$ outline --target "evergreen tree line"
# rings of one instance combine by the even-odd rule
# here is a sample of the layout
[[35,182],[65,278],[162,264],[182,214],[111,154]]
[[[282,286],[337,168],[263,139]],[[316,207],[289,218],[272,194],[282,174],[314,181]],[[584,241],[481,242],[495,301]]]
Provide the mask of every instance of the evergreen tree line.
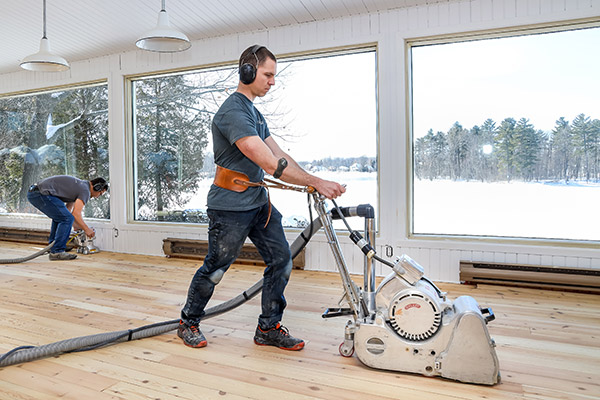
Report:
[[439,131],[435,133],[431,130],[423,137],[416,139],[414,146],[414,171],[418,179],[478,180],[484,182],[520,180],[525,181],[550,180],[577,180],[596,181],[600,180],[600,121],[580,114],[571,122],[559,117],[551,133],[537,129],[525,118],[518,119],[506,118],[498,126],[492,119],[487,119],[482,125],[467,129],[456,122],[447,133]]
[[377,162],[375,157],[361,156],[359,157],[329,157],[317,160],[313,160],[312,162],[300,161],[299,164],[304,168],[308,168],[316,166],[323,167],[326,169],[331,169],[335,170],[341,167],[350,167],[357,164],[364,168],[369,167],[373,170],[377,170]]

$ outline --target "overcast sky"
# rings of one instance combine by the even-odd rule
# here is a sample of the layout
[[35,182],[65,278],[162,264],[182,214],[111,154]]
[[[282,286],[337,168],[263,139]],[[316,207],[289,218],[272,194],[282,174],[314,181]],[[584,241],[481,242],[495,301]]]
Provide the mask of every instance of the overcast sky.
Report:
[[414,112],[414,137],[424,136],[428,130],[447,132],[454,122],[458,121],[465,129],[481,124],[488,118],[493,119],[498,126],[504,118],[528,118],[535,128],[551,132],[557,119],[564,116],[570,122],[581,112],[595,119],[600,119],[600,27],[574,31],[449,44],[415,47],[412,53]]
[[[370,52],[332,57],[317,58],[294,63],[275,82],[281,86],[266,96],[265,101],[272,100],[278,111],[287,113],[282,122],[278,121],[278,125],[285,125],[284,133],[295,135],[295,139],[287,142],[278,139],[278,143],[298,161],[310,161],[328,157],[352,157],[367,156],[376,157],[376,58],[375,51]],[[278,61],[278,70],[282,71],[289,66],[288,62]],[[264,108],[258,100],[255,105],[262,113]],[[268,121],[271,129],[277,124]],[[371,79],[356,79],[368,77]]]

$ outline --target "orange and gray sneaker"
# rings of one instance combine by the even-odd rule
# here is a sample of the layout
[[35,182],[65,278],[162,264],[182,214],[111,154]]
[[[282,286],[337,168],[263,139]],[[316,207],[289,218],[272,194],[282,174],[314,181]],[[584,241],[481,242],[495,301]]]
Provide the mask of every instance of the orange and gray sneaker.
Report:
[[254,338],[255,344],[273,346],[286,350],[292,350],[294,351],[303,349],[305,345],[304,341],[300,339],[292,337],[289,333],[288,329],[278,323],[276,327],[264,331],[259,325],[257,327]]
[[184,322],[180,320],[179,326],[177,332],[178,337],[180,337],[185,345],[191,347],[195,348],[199,348],[207,346],[207,341],[205,337],[196,325],[187,326]]

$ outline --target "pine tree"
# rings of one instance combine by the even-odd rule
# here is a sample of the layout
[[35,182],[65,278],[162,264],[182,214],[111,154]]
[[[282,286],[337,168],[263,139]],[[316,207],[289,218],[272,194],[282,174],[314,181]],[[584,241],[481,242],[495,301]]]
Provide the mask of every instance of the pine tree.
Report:
[[552,132],[551,141],[553,160],[553,166],[554,176],[559,179],[569,180],[572,167],[574,162],[575,152],[572,132],[568,121],[564,117],[560,117],[556,122],[556,124]]
[[573,121],[572,126],[573,137],[576,145],[576,153],[579,160],[581,160],[581,177],[585,177],[585,179],[589,181],[592,175],[592,166],[591,162],[593,161],[597,142],[595,130],[589,117],[587,117],[582,113],[577,116]]
[[223,70],[208,74],[178,75],[140,80],[135,82],[136,102],[136,124],[135,129],[137,160],[137,218],[165,220],[168,211],[183,207],[195,192],[203,176],[202,172],[211,128],[212,115],[216,112],[227,91],[233,89],[235,83],[231,71]]
[[[54,109],[52,113],[54,125],[73,122],[67,126],[58,130],[51,139],[54,144],[63,149],[65,154],[62,171],[56,171],[55,175],[60,173],[74,176],[84,180],[88,180],[98,177],[109,179],[108,135],[108,90],[107,85],[101,85],[82,88],[67,92],[65,97]],[[85,217],[110,218],[109,199],[107,195],[89,201],[84,210]]]
[[451,178],[454,180],[464,178],[464,169],[468,154],[469,146],[468,130],[465,129],[456,121],[449,131],[447,136]]
[[535,176],[536,165],[539,159],[542,141],[539,132],[534,129],[533,125],[529,123],[529,119],[521,118],[515,126],[513,139],[514,143],[513,152],[513,159],[515,168],[521,178],[527,181],[533,180]]
[[515,131],[516,121],[512,118],[505,118],[499,127],[495,145],[497,150],[499,165],[501,168],[501,172],[509,183],[514,176],[515,170],[515,158],[514,160],[516,143],[515,138],[516,133]]

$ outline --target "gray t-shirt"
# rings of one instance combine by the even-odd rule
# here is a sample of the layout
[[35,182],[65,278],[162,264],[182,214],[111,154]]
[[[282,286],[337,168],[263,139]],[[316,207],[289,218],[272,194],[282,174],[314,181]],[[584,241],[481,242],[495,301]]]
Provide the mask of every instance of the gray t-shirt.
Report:
[[54,196],[67,203],[72,203],[77,199],[81,199],[85,205],[90,198],[91,193],[90,192],[89,181],[83,180],[71,176],[61,175],[45,178],[37,184],[38,187],[41,194]]
[[[212,126],[214,159],[216,164],[228,169],[246,174],[251,182],[261,182],[264,176],[264,170],[244,155],[235,144],[237,140],[249,136],[258,136],[264,141],[270,134],[265,119],[246,96],[238,92],[235,92],[227,98],[213,118]],[[218,210],[245,211],[262,206],[268,202],[265,188],[259,187],[251,187],[240,193],[218,187],[213,184],[210,189],[207,198],[208,208]]]

